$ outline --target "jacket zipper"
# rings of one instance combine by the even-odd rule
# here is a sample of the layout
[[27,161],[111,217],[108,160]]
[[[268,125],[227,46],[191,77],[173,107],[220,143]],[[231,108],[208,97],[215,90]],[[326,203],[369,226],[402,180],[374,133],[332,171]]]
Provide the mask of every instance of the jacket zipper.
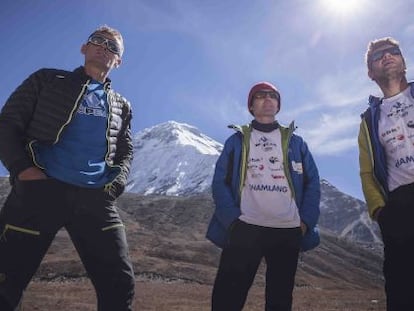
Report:
[[64,128],[69,124],[73,117],[73,116],[79,105],[79,102],[82,98],[85,93],[88,86],[90,82],[90,79],[88,79],[82,87],[82,89],[78,96],[72,109],[69,115],[68,119],[62,126],[59,130],[56,136],[56,138],[53,144],[56,144],[59,140],[61,134]]

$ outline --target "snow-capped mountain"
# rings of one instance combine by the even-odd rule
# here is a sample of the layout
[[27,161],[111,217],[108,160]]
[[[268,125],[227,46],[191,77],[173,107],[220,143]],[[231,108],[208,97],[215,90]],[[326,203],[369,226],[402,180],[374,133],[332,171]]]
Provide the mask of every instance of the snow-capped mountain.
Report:
[[202,133],[196,128],[190,125],[169,121],[144,130],[138,133],[134,138],[134,159],[132,164],[130,177],[126,191],[135,193],[146,194],[185,195],[200,193],[209,190],[214,170],[214,166],[223,146]]
[[330,231],[341,237],[355,241],[379,243],[381,239],[378,225],[371,220],[368,214],[366,204],[362,201],[346,194],[340,191],[323,178],[321,181],[321,201],[320,208],[321,212],[319,222],[320,227]]
[[[161,194],[173,196],[185,196],[209,191],[216,161],[223,147],[222,145],[202,133],[196,128],[190,125],[169,121],[141,131],[134,138],[134,158],[128,185],[126,191],[141,194]],[[340,237],[355,241],[374,243],[380,242],[378,226],[369,219],[365,203],[342,192],[325,180],[321,180],[321,213],[319,225],[322,230],[327,230]]]

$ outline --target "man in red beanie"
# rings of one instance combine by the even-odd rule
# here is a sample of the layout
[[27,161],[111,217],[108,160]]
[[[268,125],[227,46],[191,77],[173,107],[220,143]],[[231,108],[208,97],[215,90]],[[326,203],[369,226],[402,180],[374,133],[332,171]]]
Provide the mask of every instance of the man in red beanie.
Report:
[[280,110],[281,104],[281,99],[280,94],[276,87],[270,83],[268,82],[260,82],[256,84],[251,88],[251,89],[248,96],[248,108],[251,114],[254,115],[252,112],[251,108],[253,103],[254,95],[257,95],[257,92],[262,91],[267,91],[265,90],[273,91],[276,95],[277,97],[273,99],[277,99],[278,103],[278,108],[276,112],[277,114]]
[[249,125],[231,127],[237,131],[226,140],[223,150],[216,164],[212,185],[213,196],[216,208],[208,229],[207,238],[222,249],[221,257],[212,295],[212,311],[229,311],[242,310],[248,293],[262,258],[266,261],[266,311],[287,311],[292,309],[292,295],[299,253],[316,247],[319,243],[319,236],[316,226],[319,217],[320,187],[318,169],[306,144],[300,136],[295,135],[293,122],[289,127],[280,126],[275,117],[280,109],[280,92],[270,82],[260,82],[252,87],[248,96],[248,108],[254,119]]

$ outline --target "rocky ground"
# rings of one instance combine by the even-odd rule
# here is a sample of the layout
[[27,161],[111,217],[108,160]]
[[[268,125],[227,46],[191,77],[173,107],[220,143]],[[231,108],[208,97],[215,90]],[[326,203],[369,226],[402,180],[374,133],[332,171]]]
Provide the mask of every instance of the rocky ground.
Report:
[[[147,311],[206,311],[210,310],[211,285],[176,282],[165,282],[157,280],[138,280],[136,284],[136,295],[134,305],[134,310]],[[293,310],[299,311],[346,311],[385,310],[384,294],[380,288],[350,289],[345,289],[333,286],[316,288],[296,287],[294,291],[294,301]],[[54,310],[65,311],[96,311],[94,292],[88,280],[84,278],[64,280],[50,282],[33,281],[25,294],[23,311],[50,311]],[[251,289],[244,311],[264,311],[263,298],[264,287],[257,285]]]
[[[210,296],[219,257],[220,251],[204,238],[206,227],[213,210],[211,197],[207,195],[188,197],[142,196],[127,193],[119,201],[120,213],[126,225],[131,256],[137,280],[134,310],[178,311],[195,310],[210,310]],[[344,311],[385,310],[385,305],[381,267],[382,259],[379,245],[362,245],[341,239],[328,232],[322,231],[322,243],[318,248],[302,255],[299,263],[294,294],[294,310],[319,311],[337,310]],[[30,284],[24,296],[23,311],[67,311],[72,310],[83,311],[96,310],[95,294],[83,268],[66,232],[62,229],[57,236],[34,279]],[[251,289],[245,309],[249,311],[263,310],[264,284],[264,266],[261,266],[254,285]],[[0,202],[5,198],[4,193],[8,188],[0,183]]]

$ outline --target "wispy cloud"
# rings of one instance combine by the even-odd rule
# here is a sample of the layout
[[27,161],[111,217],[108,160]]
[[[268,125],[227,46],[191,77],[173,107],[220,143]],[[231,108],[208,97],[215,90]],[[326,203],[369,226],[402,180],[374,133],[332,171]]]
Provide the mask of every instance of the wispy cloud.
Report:
[[289,114],[302,124],[299,130],[301,134],[312,148],[313,153],[321,155],[338,155],[343,152],[357,147],[357,136],[360,120],[360,113],[367,108],[367,99],[370,94],[379,95],[378,87],[367,77],[366,69],[363,64],[355,68],[339,73],[326,74],[313,82],[315,86],[310,92],[307,101],[289,111]]
[[343,114],[331,115],[324,114],[314,122],[315,127],[306,129],[303,133],[301,133],[311,147],[314,154],[325,155],[331,155],[340,153],[351,148],[355,148],[357,144],[357,136],[356,134],[358,130],[360,120],[358,115]]

